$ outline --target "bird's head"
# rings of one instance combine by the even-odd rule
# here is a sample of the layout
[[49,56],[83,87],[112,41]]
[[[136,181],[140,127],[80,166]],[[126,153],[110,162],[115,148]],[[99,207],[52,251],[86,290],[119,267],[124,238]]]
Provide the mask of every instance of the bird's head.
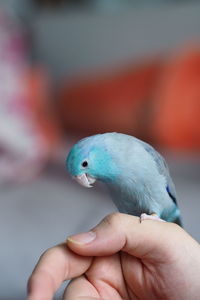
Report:
[[118,169],[117,164],[114,158],[109,151],[100,135],[96,135],[81,140],[76,144],[72,148],[69,153],[66,161],[66,165],[69,172],[80,184],[86,187],[92,187],[92,185],[97,179],[101,181],[106,182],[113,181],[117,177],[119,172]]

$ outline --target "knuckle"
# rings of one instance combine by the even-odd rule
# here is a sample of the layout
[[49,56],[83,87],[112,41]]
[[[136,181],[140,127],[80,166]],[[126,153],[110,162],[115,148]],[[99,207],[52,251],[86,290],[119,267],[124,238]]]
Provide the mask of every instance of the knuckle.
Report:
[[56,246],[49,248],[42,253],[39,259],[39,261],[44,261],[44,260],[53,258],[55,256],[55,252],[57,248],[57,246]]
[[50,249],[45,250],[41,255],[39,260],[43,259],[49,256],[50,256],[53,251],[52,252],[52,248],[48,248]]
[[108,215],[104,218],[103,222],[110,226],[113,226],[114,227],[121,222],[121,214],[117,212],[113,213],[112,213]]

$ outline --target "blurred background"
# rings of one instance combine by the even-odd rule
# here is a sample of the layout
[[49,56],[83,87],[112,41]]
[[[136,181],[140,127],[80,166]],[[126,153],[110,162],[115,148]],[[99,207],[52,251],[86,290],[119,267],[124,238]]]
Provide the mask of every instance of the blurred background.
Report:
[[[65,169],[65,158],[71,146],[80,138],[91,134],[112,131],[116,131],[134,135],[154,145],[165,157],[168,163],[176,186],[185,229],[200,242],[199,218],[200,204],[199,194],[200,164],[200,30],[200,1],[148,0],[149,1],[120,0],[0,0],[0,205],[0,233],[1,239],[0,262],[1,275],[0,282],[0,299],[26,299],[26,282],[41,253],[48,248],[66,239],[68,235],[91,228],[107,214],[116,210],[104,187],[99,183],[92,189],[85,189],[72,181]],[[60,290],[55,298],[60,299]]]

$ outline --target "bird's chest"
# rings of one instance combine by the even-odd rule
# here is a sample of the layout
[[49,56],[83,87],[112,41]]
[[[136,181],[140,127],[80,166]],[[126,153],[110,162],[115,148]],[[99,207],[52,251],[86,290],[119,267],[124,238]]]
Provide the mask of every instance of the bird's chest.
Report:
[[130,187],[125,185],[121,185],[120,187],[117,187],[110,189],[111,196],[114,202],[118,209],[121,213],[126,213],[134,215],[139,216],[143,213],[150,213],[152,212],[152,208],[154,201],[148,188],[142,185],[134,186]]

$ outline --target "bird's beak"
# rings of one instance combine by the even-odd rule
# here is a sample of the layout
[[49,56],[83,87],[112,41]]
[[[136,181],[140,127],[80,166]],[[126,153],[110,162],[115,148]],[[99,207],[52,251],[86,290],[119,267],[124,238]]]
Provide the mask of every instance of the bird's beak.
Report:
[[90,175],[83,173],[85,174],[78,175],[73,177],[79,184],[83,186],[88,188],[92,187],[92,185],[96,180],[95,178],[90,176]]

